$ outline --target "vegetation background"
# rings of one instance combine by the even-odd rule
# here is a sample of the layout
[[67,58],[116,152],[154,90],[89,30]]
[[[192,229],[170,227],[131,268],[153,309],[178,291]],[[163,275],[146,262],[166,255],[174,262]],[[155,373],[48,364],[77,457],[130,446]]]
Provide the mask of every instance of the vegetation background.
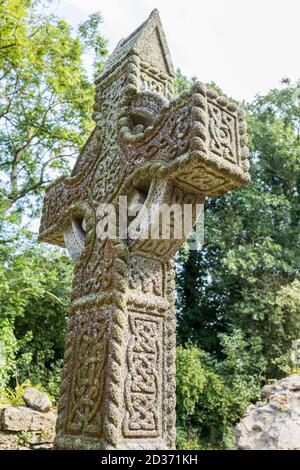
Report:
[[[177,366],[177,431],[178,447],[182,449],[232,448],[233,444],[233,428],[249,404],[257,399],[260,388],[267,380],[279,378],[297,370],[291,359],[292,342],[300,336],[299,214],[300,170],[300,82],[292,83],[285,77],[279,89],[274,89],[250,103],[240,103],[247,111],[249,132],[252,182],[242,189],[205,203],[205,244],[201,252],[189,252],[184,246],[177,258],[177,309],[178,331]],[[72,273],[72,266],[66,252],[39,244],[34,230],[36,219],[40,214],[43,191],[47,184],[61,174],[68,173],[93,126],[91,119],[94,92],[93,81],[85,72],[84,57],[87,53],[94,56],[94,76],[100,71],[107,54],[105,39],[101,35],[101,14],[95,13],[75,29],[58,17],[41,13],[40,0],[0,0],[0,308],[0,400],[16,403],[20,400],[20,389],[30,382],[45,389],[56,400],[58,394]],[[189,87],[195,78],[189,80],[178,70],[176,84],[178,93]]]

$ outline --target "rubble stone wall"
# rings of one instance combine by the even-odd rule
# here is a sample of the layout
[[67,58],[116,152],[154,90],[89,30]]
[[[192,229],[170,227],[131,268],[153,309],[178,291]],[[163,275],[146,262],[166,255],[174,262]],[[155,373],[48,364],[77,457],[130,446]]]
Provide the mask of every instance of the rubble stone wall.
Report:
[[0,409],[0,450],[22,450],[45,449],[52,449],[55,434],[56,412],[52,410],[52,405],[48,396],[30,387],[23,396],[25,406],[2,406]]

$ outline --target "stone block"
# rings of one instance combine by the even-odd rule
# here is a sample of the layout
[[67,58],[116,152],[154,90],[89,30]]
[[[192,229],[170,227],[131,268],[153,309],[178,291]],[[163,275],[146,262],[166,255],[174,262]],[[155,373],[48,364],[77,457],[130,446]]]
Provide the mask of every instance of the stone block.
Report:
[[8,407],[3,410],[2,415],[2,429],[6,431],[42,431],[48,428],[53,429],[55,425],[56,417],[54,413],[50,412],[46,413],[42,413],[23,406],[17,407]]
[[32,387],[30,387],[23,393],[22,397],[28,407],[41,412],[46,412],[50,411],[52,404],[48,396],[47,395]]

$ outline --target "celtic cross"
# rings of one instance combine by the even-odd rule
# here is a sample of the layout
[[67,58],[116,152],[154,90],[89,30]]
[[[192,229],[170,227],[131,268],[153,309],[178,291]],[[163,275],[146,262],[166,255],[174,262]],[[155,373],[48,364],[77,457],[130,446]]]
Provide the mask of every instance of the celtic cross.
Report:
[[[249,181],[247,139],[244,112],[234,104],[198,82],[178,97],[172,97],[175,73],[158,13],[155,9],[145,22],[125,40],[120,41],[97,80],[94,112],[95,128],[82,150],[70,176],[60,178],[46,190],[40,229],[40,240],[67,248],[75,262],[72,295],[59,403],[55,447],[59,449],[171,449],[175,447],[175,379],[176,327],[174,315],[174,268],[172,258],[187,237],[174,237],[174,220],[170,224],[170,238],[151,238],[143,236],[153,222],[145,214],[145,209],[163,204],[184,206],[189,203],[193,208],[207,197],[218,196],[234,189]],[[98,207],[104,203],[113,204],[118,214],[120,196],[126,196],[130,204],[140,203],[143,207],[131,221],[140,236],[123,238],[100,237],[98,228],[107,215]],[[193,224],[198,214],[193,210],[192,218]]]

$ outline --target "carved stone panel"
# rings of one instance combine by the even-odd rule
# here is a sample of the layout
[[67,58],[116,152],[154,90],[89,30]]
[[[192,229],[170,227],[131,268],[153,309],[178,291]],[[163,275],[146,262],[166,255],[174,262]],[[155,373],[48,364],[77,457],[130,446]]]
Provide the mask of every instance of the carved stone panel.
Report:
[[131,313],[129,317],[129,325],[130,333],[127,354],[126,352],[128,370],[125,382],[125,396],[126,412],[123,425],[123,432],[125,437],[157,437],[161,434],[162,418],[161,408],[162,394],[162,347],[163,337],[162,318],[149,315],[135,313]]
[[68,396],[68,410],[66,428],[67,434],[79,434],[83,433],[89,436],[95,436],[100,437],[102,434],[103,397],[105,384],[105,372],[108,344],[108,313],[91,307],[91,312],[81,308],[77,308],[75,324],[73,326],[76,332],[72,349],[73,359],[76,363],[76,367],[72,371],[71,385]]
[[163,264],[159,261],[151,259],[147,260],[146,261],[144,257],[136,256],[131,258],[129,276],[129,289],[134,291],[136,294],[141,293],[153,296],[163,296],[163,282],[164,268]]
[[212,102],[208,102],[209,124],[209,151],[218,156],[235,164],[238,163],[237,160],[238,155],[237,151],[238,145],[238,139],[237,118],[226,109],[216,105]]

